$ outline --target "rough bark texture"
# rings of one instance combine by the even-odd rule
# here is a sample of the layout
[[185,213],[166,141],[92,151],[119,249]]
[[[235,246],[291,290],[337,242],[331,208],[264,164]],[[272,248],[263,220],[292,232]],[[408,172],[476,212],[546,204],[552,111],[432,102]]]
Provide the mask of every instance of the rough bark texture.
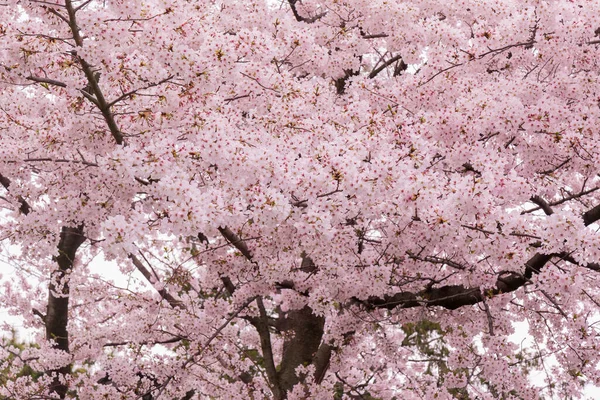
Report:
[[284,342],[282,359],[278,375],[280,386],[284,391],[288,392],[305,377],[298,377],[295,371],[298,366],[312,364],[322,339],[325,320],[324,317],[316,316],[310,307],[306,306],[303,309],[290,311],[285,318],[285,331],[289,332],[289,336]]
[[[69,273],[72,268],[76,252],[81,245],[85,240],[83,233],[83,226],[77,227],[63,227],[61,233],[58,248],[59,255],[54,258],[59,267],[52,275],[49,286],[48,302],[45,319],[46,339],[54,341],[54,348],[67,352],[69,352],[69,340],[67,327],[68,323],[69,301]],[[70,364],[48,372],[56,374],[50,389],[61,398],[65,398],[68,388],[65,384],[60,382],[60,375],[70,374],[71,370]]]

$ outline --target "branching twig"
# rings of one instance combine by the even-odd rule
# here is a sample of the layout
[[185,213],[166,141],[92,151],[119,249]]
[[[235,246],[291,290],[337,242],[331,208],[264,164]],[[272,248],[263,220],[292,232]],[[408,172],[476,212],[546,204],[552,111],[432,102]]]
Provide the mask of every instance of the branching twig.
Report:
[[122,94],[122,95],[117,98],[106,105],[109,108],[113,106],[117,103],[123,100],[136,94],[141,90],[145,90],[150,88],[155,87],[167,82],[173,78],[173,75],[168,76],[168,77],[156,82],[150,83],[143,87],[132,90]]
[[373,79],[374,78],[382,71],[390,65],[399,60],[407,67],[401,60],[402,60],[402,56],[398,54],[398,55],[394,56],[388,60],[384,62],[378,67],[372,70],[373,71],[369,74],[369,78]]
[[460,64],[453,64],[449,67],[443,69],[439,71],[432,76],[424,82],[421,83],[417,86],[423,86],[431,81],[439,75],[452,69],[460,66],[464,64],[462,63],[458,63]]
[[[582,197],[586,195],[594,192],[600,189],[600,187],[596,187],[594,188],[588,189],[572,195],[564,197],[563,199],[553,202],[548,203],[549,206],[554,206],[562,204],[568,201]],[[539,206],[534,208],[522,211],[521,214],[525,214],[533,212],[543,208]]]
[[564,318],[568,319],[568,317],[566,313],[564,312],[560,306],[556,301],[556,300],[551,297],[545,290],[541,289],[540,290],[540,291],[554,306],[560,313]]
[[215,331],[207,340],[201,348],[193,355],[188,359],[184,365],[184,367],[195,360],[195,358],[202,355],[212,342],[232,320],[238,316],[250,303],[257,299],[257,295],[247,300],[230,315],[226,319]]

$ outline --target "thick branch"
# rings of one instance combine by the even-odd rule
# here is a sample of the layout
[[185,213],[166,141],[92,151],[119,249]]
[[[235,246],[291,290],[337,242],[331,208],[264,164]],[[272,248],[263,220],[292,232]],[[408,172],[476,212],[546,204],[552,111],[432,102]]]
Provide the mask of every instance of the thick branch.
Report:
[[[254,264],[256,264],[252,257],[252,255],[245,241],[233,232],[230,228],[226,227],[219,227],[218,229],[222,236],[242,254],[246,259]],[[230,278],[226,276],[222,276],[221,279],[228,293],[232,295],[236,289]]]
[[7,191],[9,187],[11,182],[8,178],[4,177],[1,173],[0,176],[0,183]]
[[[327,343],[321,343],[324,331],[325,318],[314,314],[311,308],[307,306],[299,310],[293,310],[286,313],[275,321],[269,318],[261,299],[258,303],[260,313],[259,317],[245,317],[257,329],[260,338],[266,372],[275,398],[284,400],[287,392],[291,391],[296,384],[304,381],[305,377],[296,375],[296,369],[302,365],[315,365],[314,380],[319,383],[323,380],[329,366],[333,346]],[[269,326],[274,326],[276,330],[283,334],[284,339],[282,359],[280,365],[276,368],[273,361],[273,354],[270,337]]]
[[[69,301],[69,275],[72,268],[76,252],[86,239],[83,233],[83,226],[77,227],[63,227],[61,231],[58,247],[58,256],[54,258],[59,268],[52,274],[49,286],[48,302],[45,317],[46,339],[55,341],[54,348],[67,352],[69,352],[69,340],[67,327],[68,323]],[[51,387],[51,391],[55,393],[61,398],[65,398],[68,388],[60,378],[61,375],[69,374],[71,370],[70,364],[48,372],[57,374],[53,380]]]
[[232,245],[250,262],[255,263],[253,259],[252,255],[245,241],[233,232],[230,228],[226,227],[219,227],[218,229],[222,236]]
[[543,210],[546,215],[551,215],[554,213],[548,202],[539,196],[536,195],[531,197],[530,201],[537,205]]
[[600,218],[600,205],[597,206],[589,210],[585,213],[583,215],[584,224],[587,226],[599,220]]
[[[286,337],[284,342],[282,359],[278,373],[274,364],[269,329],[269,320],[261,298],[257,298],[257,301],[261,317],[249,319],[259,334],[267,375],[271,384],[271,388],[275,399],[284,399],[286,395],[300,380],[296,373],[297,366],[311,364],[320,345],[323,334],[324,318],[313,314],[312,309],[307,306],[300,310],[295,310],[288,312],[281,322],[282,330],[290,331],[291,335]],[[256,263],[245,241],[227,227],[218,227],[219,231],[249,262]],[[318,376],[321,380],[327,369],[331,349],[323,346],[319,358],[315,360]],[[314,272],[316,268],[311,258],[303,253],[301,269],[306,272]]]
[[350,69],[348,69],[344,71],[344,75],[336,79],[334,79],[334,83],[336,87],[336,91],[338,95],[341,95],[345,93],[346,88],[346,84],[349,78],[359,75],[359,71],[357,71]]
[[279,378],[275,367],[273,353],[271,343],[270,334],[268,326],[268,319],[262,299],[260,296],[257,300],[260,316],[256,321],[254,325],[259,335],[265,368],[275,400],[280,400],[285,399],[285,392],[280,385]]
[[384,38],[389,37],[389,35],[385,33],[371,34],[367,34],[362,31],[362,29],[361,28],[360,33],[362,38],[365,39],[369,39]]
[[315,366],[314,379],[317,384],[321,384],[325,376],[330,364],[331,355],[334,348],[330,345],[326,343],[322,343],[315,354],[313,361],[313,365]]
[[64,88],[68,86],[65,83],[55,80],[47,78],[32,76],[28,76],[26,79],[34,82],[47,84]]
[[[120,131],[108,104],[98,84],[97,76],[92,67],[73,50],[72,55],[77,58],[87,79],[91,94],[95,95],[95,103],[101,112],[114,139],[119,146],[123,143],[123,135]],[[77,26],[76,13],[77,9],[74,8],[71,0],[65,0],[65,8],[67,9],[69,21],[69,26],[76,44],[80,48],[83,44],[83,40],[80,34],[78,24]]]
[[236,289],[235,285],[233,283],[230,278],[226,276],[222,276],[221,279],[222,282],[226,290],[229,295],[233,295]]
[[[31,208],[27,201],[21,196],[18,196],[17,199],[20,204],[19,211],[25,215],[29,214],[31,210]],[[0,174],[0,184],[7,190],[9,190],[9,187],[11,183],[10,179]]]
[[406,70],[408,66],[402,61],[402,56],[400,55],[396,55],[386,61],[378,67],[374,69],[373,70],[369,75],[369,78],[373,79],[374,78],[382,71],[392,64],[397,61],[400,61],[401,64],[400,69],[402,70]]
[[[464,306],[477,304],[484,300],[484,296],[491,297],[501,294],[515,291],[528,283],[534,274],[538,274],[548,261],[555,257],[559,257],[568,261],[573,259],[563,253],[557,254],[543,254],[537,253],[526,262],[523,274],[513,273],[502,273],[498,276],[495,287],[491,288],[478,287],[467,287],[463,285],[451,285],[435,288],[430,288],[417,292],[402,292],[391,295],[385,295],[381,297],[371,296],[366,300],[354,299],[370,309],[377,308],[393,309],[398,308],[410,308],[422,306],[438,306],[449,309],[456,309]],[[586,227],[600,219],[600,204],[582,215]],[[590,264],[589,269],[596,270],[597,264]]]
[[56,348],[69,352],[68,334],[67,332],[69,291],[68,280],[68,275],[73,266],[76,251],[86,239],[83,233],[83,226],[74,228],[70,227],[63,227],[60,236],[60,241],[58,247],[58,256],[54,258],[59,268],[53,275],[49,287],[49,299],[45,318],[46,322],[46,333],[47,339],[56,341]]
[[313,23],[322,18],[322,17],[326,15],[326,12],[320,13],[313,17],[303,17],[298,13],[296,5],[298,1],[299,0],[288,0],[290,5],[290,7],[295,18],[298,22]]
[[[157,280],[151,273],[135,255],[129,254],[128,256],[132,261],[134,265],[138,270],[144,276],[148,282],[152,284],[157,283]],[[157,291],[159,294],[171,307],[176,308],[184,309],[185,308],[184,304],[180,301],[176,299],[170,294],[168,292],[165,287]]]
[[[35,76],[29,76],[25,79],[36,82],[64,88],[68,86],[63,82],[48,78],[44,78]],[[99,107],[98,101],[90,92],[92,91],[89,85],[84,89],[79,89],[80,93],[87,99],[95,105]]]

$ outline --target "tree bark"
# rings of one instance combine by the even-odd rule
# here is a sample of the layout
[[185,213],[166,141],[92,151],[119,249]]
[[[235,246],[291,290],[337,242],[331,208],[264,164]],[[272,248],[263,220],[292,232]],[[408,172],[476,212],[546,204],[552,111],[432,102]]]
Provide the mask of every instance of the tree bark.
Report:
[[[502,294],[512,292],[529,283],[534,274],[539,274],[542,269],[553,257],[559,257],[568,260],[564,253],[557,253],[547,254],[537,253],[526,262],[522,273],[503,273],[498,276],[495,287],[490,288],[474,287],[467,287],[463,285],[449,285],[436,288],[430,288],[417,292],[400,292],[392,295],[374,296],[369,297],[366,301],[354,298],[354,300],[362,304],[368,309],[383,308],[391,310],[395,308],[410,308],[424,306],[438,306],[453,310],[465,306],[472,305],[482,302],[484,298]],[[600,220],[600,204],[582,214],[584,225],[588,226]],[[594,271],[598,269],[598,264],[581,265]]]
[[[52,274],[49,286],[48,302],[45,319],[46,339],[54,341],[54,348],[69,353],[68,321],[69,301],[69,275],[72,268],[76,252],[81,245],[86,239],[83,233],[83,226],[77,227],[63,227],[60,236],[60,241],[58,245],[58,251],[59,255],[54,259],[58,265],[58,269]],[[51,393],[54,393],[62,399],[66,397],[68,386],[60,380],[61,375],[66,375],[71,373],[71,363],[60,368],[47,372],[55,375],[50,388]]]
[[[315,315],[310,307],[306,306],[299,310],[290,311],[285,318],[284,325],[284,331],[290,331],[290,336],[284,339],[282,359],[278,373],[278,378],[281,389],[287,393],[298,383],[305,378],[297,376],[296,372],[296,368],[302,365],[308,366],[312,364],[320,345],[324,331],[325,318],[320,316]],[[319,373],[324,374],[323,369]]]

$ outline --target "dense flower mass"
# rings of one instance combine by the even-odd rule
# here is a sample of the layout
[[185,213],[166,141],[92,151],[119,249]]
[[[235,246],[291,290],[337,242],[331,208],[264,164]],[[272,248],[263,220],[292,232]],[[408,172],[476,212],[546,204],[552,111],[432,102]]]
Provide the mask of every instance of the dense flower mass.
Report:
[[[2,216],[0,235],[18,268],[0,290],[1,304],[40,335],[35,346],[4,341],[0,347],[0,398],[109,399],[519,399],[580,397],[585,384],[599,384],[600,238],[596,223],[600,216],[600,2],[560,0],[537,1],[231,0],[0,0],[0,173]],[[516,322],[528,329],[525,343],[512,341]],[[111,278],[101,271],[116,264],[119,276]],[[530,379],[535,371],[544,371],[543,378]]]

